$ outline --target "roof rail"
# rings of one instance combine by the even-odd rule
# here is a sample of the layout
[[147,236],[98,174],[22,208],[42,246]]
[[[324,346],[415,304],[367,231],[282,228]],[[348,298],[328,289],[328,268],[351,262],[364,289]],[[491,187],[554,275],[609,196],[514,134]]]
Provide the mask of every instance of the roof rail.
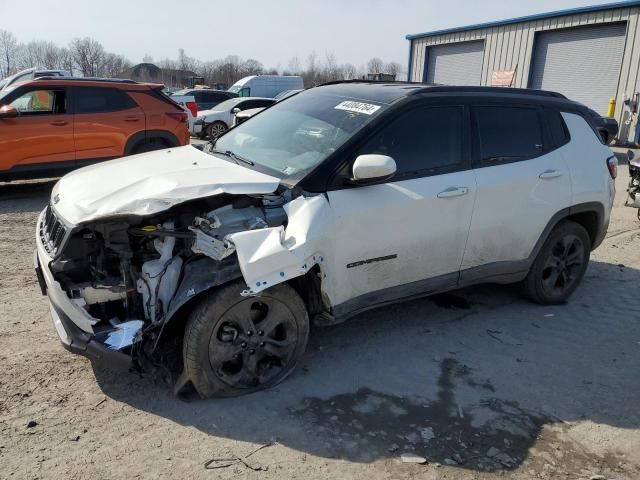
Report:
[[340,84],[358,83],[375,84],[386,84],[409,85],[413,85],[418,86],[423,84],[419,82],[399,81],[372,80],[362,79],[350,79],[348,80],[337,80],[323,83],[315,86],[322,86]]
[[567,99],[565,95],[557,92],[542,90],[507,87],[483,86],[452,86],[440,85],[426,86],[425,84],[425,88],[416,93],[423,93],[427,92],[431,93],[442,92],[488,92],[525,95],[540,96]]
[[121,79],[98,77],[84,77],[62,76],[43,76],[32,79],[36,81],[49,80],[79,81],[96,82],[125,83],[130,84],[135,84],[139,83],[130,79]]
[[322,86],[342,84],[375,84],[423,87],[418,89],[412,90],[409,94],[413,95],[424,93],[453,92],[464,92],[479,93],[486,92],[539,96],[563,99],[568,99],[565,95],[557,92],[522,88],[486,86],[456,86],[437,84],[431,84],[418,82],[398,81],[384,81],[360,79],[353,79],[351,80],[340,80],[323,83],[316,86]]

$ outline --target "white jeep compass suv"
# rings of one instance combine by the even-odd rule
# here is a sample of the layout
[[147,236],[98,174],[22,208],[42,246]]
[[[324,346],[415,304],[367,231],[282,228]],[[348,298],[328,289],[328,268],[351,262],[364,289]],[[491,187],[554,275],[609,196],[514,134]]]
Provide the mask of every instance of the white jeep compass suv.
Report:
[[306,90],[234,128],[201,150],[186,146],[124,158],[77,170],[60,179],[37,223],[35,266],[43,292],[49,297],[54,325],[64,345],[71,351],[127,369],[148,369],[167,345],[182,345],[178,392],[191,385],[203,397],[236,395],[273,386],[290,374],[306,348],[310,324],[331,325],[375,306],[485,282],[502,283],[520,282],[531,300],[545,305],[566,301],[581,281],[591,253],[605,237],[614,196],[615,156],[602,142],[587,108],[552,92],[474,87],[443,87],[398,83],[336,82]]

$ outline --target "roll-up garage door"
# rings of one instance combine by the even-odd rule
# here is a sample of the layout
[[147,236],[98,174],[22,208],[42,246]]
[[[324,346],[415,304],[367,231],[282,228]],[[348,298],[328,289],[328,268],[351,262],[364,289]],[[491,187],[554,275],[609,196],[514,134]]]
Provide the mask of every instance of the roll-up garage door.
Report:
[[481,81],[482,66],[484,51],[484,41],[473,41],[427,47],[425,64],[426,68],[425,81],[429,83],[435,83],[447,85],[480,85]]
[[530,87],[560,92],[573,100],[583,103],[602,115],[606,113],[609,99],[616,95],[625,43],[626,23],[618,23],[537,33],[530,79]]

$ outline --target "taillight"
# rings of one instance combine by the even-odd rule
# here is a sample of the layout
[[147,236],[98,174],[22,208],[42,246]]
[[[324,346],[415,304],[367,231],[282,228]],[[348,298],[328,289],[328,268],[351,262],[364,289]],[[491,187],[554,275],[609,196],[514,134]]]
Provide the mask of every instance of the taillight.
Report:
[[187,123],[188,119],[188,115],[185,111],[182,111],[178,112],[167,112],[166,115],[179,122],[183,123]]
[[186,106],[190,111],[194,117],[197,117],[197,104],[194,100],[194,102],[186,102]]
[[617,177],[618,163],[617,156],[613,155],[606,160],[608,170],[612,179],[614,179]]

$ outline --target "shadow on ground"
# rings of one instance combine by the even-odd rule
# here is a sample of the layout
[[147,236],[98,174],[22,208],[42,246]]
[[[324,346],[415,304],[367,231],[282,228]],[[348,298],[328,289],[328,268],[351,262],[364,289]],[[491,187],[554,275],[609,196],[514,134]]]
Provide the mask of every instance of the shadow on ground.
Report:
[[[273,441],[313,455],[365,462],[412,452],[434,461],[476,470],[493,470],[518,466],[527,456],[545,424],[584,420],[628,429],[640,427],[639,397],[640,331],[640,270],[593,261],[582,285],[567,305],[545,307],[529,304],[510,287],[485,286],[392,306],[362,315],[340,326],[314,330],[307,354],[295,374],[273,390],[233,399],[184,402],[173,397],[169,387],[150,378],[117,375],[96,367],[94,372],[102,389],[110,397],[215,436],[260,443]],[[571,461],[586,462],[580,455]]]
[[45,179],[45,180],[5,183],[0,182],[0,213],[22,213],[35,212],[43,209],[46,205],[48,201],[53,187],[58,179]]

